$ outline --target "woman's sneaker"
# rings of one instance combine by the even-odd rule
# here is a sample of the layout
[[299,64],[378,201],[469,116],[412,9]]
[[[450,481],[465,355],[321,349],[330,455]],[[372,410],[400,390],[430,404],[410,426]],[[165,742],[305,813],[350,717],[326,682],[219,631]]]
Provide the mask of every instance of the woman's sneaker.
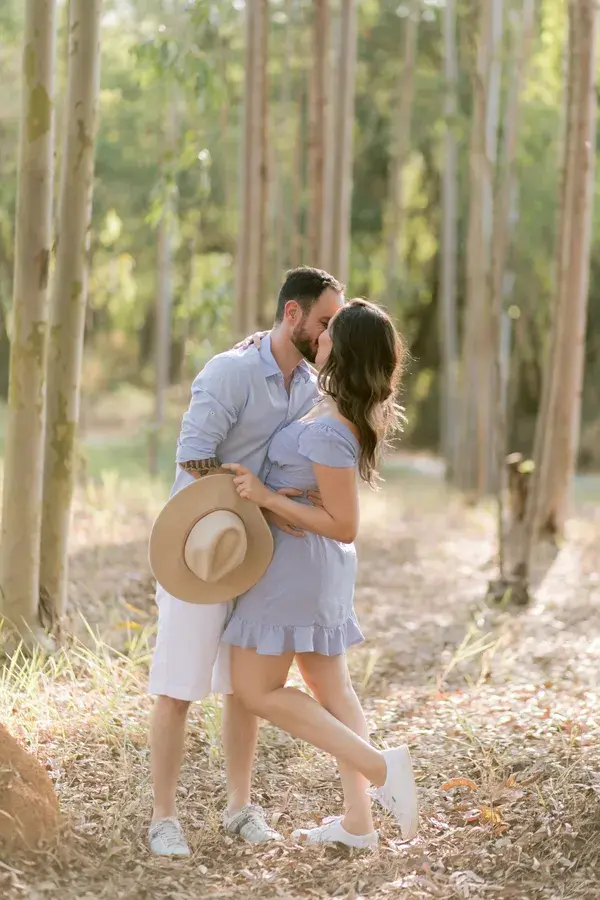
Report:
[[356,835],[347,831],[342,824],[343,816],[325,818],[320,826],[310,829],[299,829],[293,832],[292,838],[312,845],[341,844],[354,848],[375,850],[378,845],[378,835],[376,831],[362,835]]
[[376,799],[388,811],[393,814],[399,824],[404,842],[412,840],[418,832],[419,816],[417,790],[409,751],[407,745],[399,748],[382,751],[387,767],[387,775],[385,783],[381,787],[369,789],[368,793]]
[[236,813],[232,815],[226,814],[223,821],[224,828],[230,835],[239,835],[249,842],[257,844],[283,840],[283,836],[268,825],[263,811],[259,806],[248,804]]
[[190,855],[190,850],[178,819],[174,817],[168,817],[156,821],[151,824],[149,828],[148,837],[150,848],[153,853],[160,856],[187,857]]

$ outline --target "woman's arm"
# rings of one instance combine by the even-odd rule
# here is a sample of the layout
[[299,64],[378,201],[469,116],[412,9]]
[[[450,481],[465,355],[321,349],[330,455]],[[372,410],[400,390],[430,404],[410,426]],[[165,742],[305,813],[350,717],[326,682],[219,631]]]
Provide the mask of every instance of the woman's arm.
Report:
[[278,515],[297,527],[343,543],[353,543],[358,530],[359,518],[358,492],[355,468],[340,468],[313,464],[321,499],[322,508],[299,503],[271,490],[261,483],[252,472],[237,464],[225,464],[224,468],[235,472],[234,482],[239,495],[254,502]]

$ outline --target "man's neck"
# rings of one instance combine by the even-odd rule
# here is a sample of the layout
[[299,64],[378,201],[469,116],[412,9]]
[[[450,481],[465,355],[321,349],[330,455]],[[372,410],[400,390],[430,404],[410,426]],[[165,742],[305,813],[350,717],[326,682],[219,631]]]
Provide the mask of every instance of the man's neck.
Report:
[[302,357],[287,335],[283,331],[281,325],[275,325],[271,331],[271,352],[283,375],[286,380],[290,379],[294,370],[301,361]]

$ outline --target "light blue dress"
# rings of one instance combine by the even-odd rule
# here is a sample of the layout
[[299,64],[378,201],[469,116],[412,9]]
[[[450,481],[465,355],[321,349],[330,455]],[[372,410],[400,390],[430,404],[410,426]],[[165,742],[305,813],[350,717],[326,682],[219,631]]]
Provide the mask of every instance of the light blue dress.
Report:
[[[353,602],[356,573],[356,553],[354,544],[345,544],[310,533],[298,538],[271,525],[274,538],[274,556],[266,573],[254,587],[238,598],[222,639],[225,644],[255,649],[262,655],[280,655],[285,652],[315,652],[330,656],[341,654],[350,646],[364,640],[354,613]],[[306,491],[317,488],[313,463],[340,468],[356,468],[359,448],[357,439],[345,425],[329,415],[292,422],[275,435],[268,448],[267,486],[274,490],[293,487]],[[309,503],[307,499],[299,498],[298,502]]]

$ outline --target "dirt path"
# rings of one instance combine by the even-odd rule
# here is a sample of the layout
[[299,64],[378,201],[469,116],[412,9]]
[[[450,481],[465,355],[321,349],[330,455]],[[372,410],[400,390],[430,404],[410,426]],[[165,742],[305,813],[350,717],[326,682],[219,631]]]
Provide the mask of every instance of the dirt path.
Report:
[[[380,818],[382,841],[378,853],[363,855],[332,849],[316,852],[289,843],[259,851],[222,837],[218,828],[225,788],[218,741],[219,708],[209,703],[204,715],[196,708],[190,722],[187,757],[179,801],[194,853],[188,863],[158,862],[146,855],[144,844],[150,800],[146,738],[150,703],[142,691],[147,663],[146,636],[153,623],[152,587],[146,567],[146,531],[159,501],[137,487],[132,495],[114,484],[79,500],[74,529],[72,598],[91,626],[126,653],[120,658],[92,641],[81,622],[77,628],[90,648],[74,646],[68,666],[16,676],[0,701],[0,717],[47,762],[73,825],[73,838],[62,847],[56,860],[0,865],[0,894],[9,898],[107,898],[185,900],[202,897],[363,898],[521,898],[525,900],[596,897],[600,858],[600,766],[597,673],[600,642],[600,524],[589,517],[572,524],[570,541],[559,555],[533,607],[524,611],[490,611],[483,602],[491,553],[491,518],[484,512],[466,509],[445,493],[439,479],[397,474],[379,496],[365,498],[356,607],[368,641],[350,656],[354,680],[366,706],[374,740],[381,745],[410,741],[423,801],[422,832],[414,844],[403,846],[390,819]],[[339,810],[341,796],[334,766],[320,754],[265,726],[257,766],[257,797],[284,833]]]

